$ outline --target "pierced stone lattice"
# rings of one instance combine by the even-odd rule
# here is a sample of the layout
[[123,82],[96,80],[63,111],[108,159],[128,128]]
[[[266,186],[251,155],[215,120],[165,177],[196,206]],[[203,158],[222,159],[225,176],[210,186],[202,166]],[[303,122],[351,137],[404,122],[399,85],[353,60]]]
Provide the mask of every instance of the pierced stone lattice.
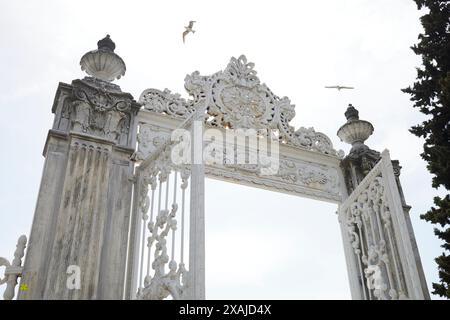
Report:
[[[140,263],[140,287],[137,293],[137,299],[146,300],[162,300],[170,297],[175,300],[184,299],[187,294],[187,272],[183,258],[185,199],[185,194],[190,176],[190,169],[186,166],[175,166],[170,160],[171,146],[170,142],[162,145],[150,161],[139,168],[139,182],[138,209],[141,214],[143,222]],[[177,222],[176,217],[179,210],[176,196],[177,180],[178,171],[181,177],[181,190],[182,194],[181,205],[181,239],[181,262],[177,263],[175,257],[175,233],[177,229]],[[174,175],[174,197],[170,210],[168,206],[170,175]],[[142,282],[145,255],[143,250],[147,247],[147,271],[143,283]],[[168,239],[172,233],[172,241],[171,256],[169,258]],[[166,185],[165,202],[164,206],[162,197],[162,184]],[[157,202],[156,218],[153,219],[155,203]],[[149,209],[150,211],[150,221],[147,223]],[[159,186],[158,197],[155,192]],[[150,273],[150,267],[154,271]]]
[[393,300],[398,299],[408,299],[408,292],[399,250],[395,235],[392,216],[391,204],[387,196],[385,181],[381,168],[384,164],[380,161],[365,179],[361,183],[342,208],[346,222],[350,242],[356,256],[365,299]]

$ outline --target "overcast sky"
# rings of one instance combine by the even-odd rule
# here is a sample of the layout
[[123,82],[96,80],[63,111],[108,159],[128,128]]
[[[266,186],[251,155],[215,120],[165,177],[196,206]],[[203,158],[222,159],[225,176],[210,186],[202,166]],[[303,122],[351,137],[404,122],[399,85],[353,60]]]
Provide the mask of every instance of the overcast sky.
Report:
[[[85,52],[96,48],[96,42],[108,33],[116,44],[116,52],[125,60],[127,71],[124,78],[116,82],[137,99],[145,88],[169,89],[186,96],[183,86],[185,74],[198,70],[205,75],[224,69],[231,56],[246,55],[256,66],[260,80],[266,83],[276,95],[289,97],[296,106],[296,116],[292,122],[295,127],[313,127],[329,136],[337,149],[350,150],[336,135],[337,129],[346,121],[343,114],[349,102],[359,108],[361,119],[370,120],[376,130],[366,144],[379,152],[388,147],[393,159],[399,159],[403,168],[401,178],[407,203],[412,206],[411,215],[429,287],[437,278],[437,269],[433,259],[441,253],[440,243],[433,234],[432,226],[418,218],[432,205],[432,197],[440,193],[431,188],[431,178],[420,155],[423,142],[408,132],[408,128],[424,119],[400,90],[413,82],[421,60],[408,48],[416,42],[421,28],[419,21],[420,14],[412,0],[240,1],[18,1],[0,0],[0,109],[0,143],[2,155],[0,159],[0,255],[12,259],[17,238],[22,234],[29,235],[44,160],[42,154],[47,132],[52,123],[51,108],[58,82],[69,82],[84,75],[79,67],[79,60]],[[302,198],[208,180],[206,207],[206,262],[207,298],[327,299],[350,298],[347,275],[335,205]],[[183,44],[181,34],[189,20],[196,20],[195,33]],[[335,84],[356,86],[356,90],[339,92],[322,87]]]

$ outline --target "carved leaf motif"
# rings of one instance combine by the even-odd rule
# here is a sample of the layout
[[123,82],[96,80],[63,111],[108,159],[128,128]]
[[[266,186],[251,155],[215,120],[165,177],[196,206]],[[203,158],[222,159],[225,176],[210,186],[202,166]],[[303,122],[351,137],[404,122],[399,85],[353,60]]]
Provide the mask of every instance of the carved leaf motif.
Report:
[[232,57],[225,71],[225,72],[230,78],[234,80],[234,83],[250,87],[259,84],[259,80],[257,76],[256,77],[257,72],[253,69],[255,65],[251,62],[247,62],[247,58],[242,54],[238,59]]

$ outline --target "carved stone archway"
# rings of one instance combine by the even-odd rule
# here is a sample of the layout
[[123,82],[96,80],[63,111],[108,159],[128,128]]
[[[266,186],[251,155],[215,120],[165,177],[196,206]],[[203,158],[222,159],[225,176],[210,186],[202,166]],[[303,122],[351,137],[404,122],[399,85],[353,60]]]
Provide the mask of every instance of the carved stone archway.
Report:
[[[18,299],[205,299],[205,265],[204,180],[208,177],[339,204],[338,214],[353,299],[425,299],[429,297],[409,215],[399,180],[400,168],[398,161],[391,161],[387,151],[380,154],[363,143],[374,132],[371,123],[359,119],[358,111],[350,106],[345,114],[348,121],[338,130],[338,137],[353,146],[348,154],[336,151],[328,137],[312,128],[294,128],[289,124],[296,112],[288,97],[279,98],[259,80],[253,65],[243,56],[232,58],[224,70],[206,77],[196,71],[185,78],[185,87],[191,98],[186,99],[168,90],[147,89],[143,92],[138,102],[111,81],[125,75],[125,62],[114,52],[116,46],[108,36],[98,42],[98,49],[85,54],[79,63],[89,76],[69,84],[59,83],[52,109],[55,118],[44,148],[45,163],[30,238],[20,237],[12,262],[0,257],[0,263],[6,270],[0,284],[7,284],[5,298],[12,299],[18,276],[27,290],[20,290]],[[78,270],[78,290],[68,285],[69,270]],[[236,160],[249,158],[257,154],[254,162]],[[190,151],[180,156],[180,145]],[[23,266],[24,245],[28,246]]]
[[[353,146],[350,154],[345,157],[343,151],[336,151],[328,137],[312,128],[294,128],[289,124],[295,115],[295,109],[287,97],[281,98],[272,93],[268,87],[260,82],[253,64],[248,62],[245,56],[231,59],[225,69],[207,77],[195,72],[185,77],[185,87],[191,98],[186,100],[168,90],[146,89],[138,101],[144,106],[139,116],[137,160],[142,161],[137,171],[137,190],[140,195],[135,201],[132,237],[136,240],[131,247],[129,258],[133,261],[135,268],[128,271],[128,296],[146,299],[160,299],[170,297],[178,299],[201,299],[205,297],[204,276],[204,176],[208,177],[340,204],[339,216],[352,296],[356,299],[418,299],[429,298],[413,234],[401,195],[401,188],[386,151],[383,156],[367,147],[363,142],[374,132],[371,123],[359,119],[357,110],[350,106],[346,114],[348,122],[340,128],[338,135]],[[263,163],[237,164],[225,156],[223,161],[192,166],[196,170],[169,164],[171,148],[177,141],[171,141],[171,133],[178,128],[190,128],[195,118],[203,124],[200,132],[213,128],[225,136],[234,129],[256,129],[258,134],[269,135],[271,130],[276,130],[276,137],[270,136],[280,144],[275,152],[278,162],[277,170],[271,174],[262,174]],[[190,222],[196,235],[191,233],[189,247],[190,255],[189,268],[185,269],[184,260],[177,269],[176,258],[169,259],[167,244],[169,233],[159,237],[152,221],[149,231],[143,226],[147,221],[148,203],[154,198],[158,183],[169,186],[170,172],[185,172],[186,182],[189,170],[195,183],[190,190],[191,203]],[[151,250],[145,255],[143,249],[147,237],[153,241],[150,245],[164,247],[147,262],[147,270],[145,277],[143,258],[148,259]],[[176,218],[177,211],[164,211],[160,218],[169,223],[165,216]],[[221,154],[225,148],[232,142],[219,140]],[[153,277],[148,265],[153,258]],[[148,184],[152,189],[152,197],[147,196]],[[167,225],[161,224],[163,230]]]

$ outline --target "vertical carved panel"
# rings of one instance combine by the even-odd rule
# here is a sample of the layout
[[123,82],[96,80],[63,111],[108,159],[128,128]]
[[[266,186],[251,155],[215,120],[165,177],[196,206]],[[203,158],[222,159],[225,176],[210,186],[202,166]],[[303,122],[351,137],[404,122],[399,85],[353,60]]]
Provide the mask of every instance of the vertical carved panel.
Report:
[[[100,254],[102,243],[103,228],[105,223],[108,179],[111,162],[111,146],[87,142],[73,137],[70,148],[68,167],[66,172],[55,238],[48,270],[52,276],[48,276],[43,298],[95,299],[97,290],[99,273]],[[69,265],[78,265],[81,269],[81,285],[80,290],[69,290],[66,286],[67,275],[66,271]]]
[[392,164],[388,152],[384,151],[380,160],[353,191],[339,209],[341,218],[345,222],[348,232],[350,245],[356,258],[357,264],[356,268],[362,292],[362,298],[367,299],[391,300],[398,299],[423,299],[427,297],[426,290],[426,284],[422,282],[420,277],[421,269],[415,258],[414,242],[409,232],[402,204],[402,199],[398,189]]
[[348,230],[354,251],[358,258],[361,279],[363,282],[364,291],[367,299],[378,299],[382,300],[393,299],[404,299],[408,298],[400,257],[395,240],[390,207],[387,200],[383,180],[380,173],[371,181],[367,188],[360,193],[356,200],[352,201],[349,207],[346,211]]

